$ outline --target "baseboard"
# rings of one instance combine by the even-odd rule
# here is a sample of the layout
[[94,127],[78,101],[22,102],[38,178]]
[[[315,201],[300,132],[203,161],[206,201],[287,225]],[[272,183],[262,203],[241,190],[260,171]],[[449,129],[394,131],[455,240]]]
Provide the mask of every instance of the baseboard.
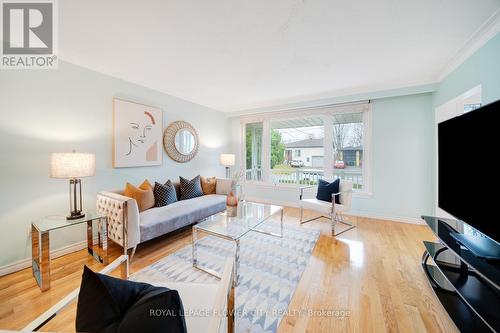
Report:
[[[62,247],[51,251],[50,254],[51,259],[52,259],[74,252],[79,251],[87,247],[87,241],[85,240]],[[0,276],[2,276],[15,272],[19,271],[26,268],[31,267],[32,263],[32,258],[26,258],[10,264],[0,267]]]
[[412,224],[421,225],[425,225],[425,223],[422,219],[413,217],[406,217],[391,215],[381,214],[366,212],[355,211],[351,211],[349,215],[363,217],[380,220],[386,220],[396,222]]
[[[406,217],[391,215],[375,213],[366,212],[358,211],[351,211],[348,215],[377,219],[411,224],[424,225],[424,221],[419,218],[411,217]],[[299,202],[293,202],[277,200],[266,200],[261,198],[253,197],[246,197],[245,199],[248,201],[259,202],[269,204],[273,204],[283,206],[299,208],[300,206]]]

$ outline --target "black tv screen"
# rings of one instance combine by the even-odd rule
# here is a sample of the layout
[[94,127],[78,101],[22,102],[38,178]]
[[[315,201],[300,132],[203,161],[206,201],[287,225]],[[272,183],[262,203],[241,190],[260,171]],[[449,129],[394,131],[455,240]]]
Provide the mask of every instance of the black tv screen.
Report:
[[500,165],[496,163],[500,150],[500,100],[438,124],[438,201],[439,207],[460,220],[466,223],[500,244],[500,197],[497,193],[500,188]]

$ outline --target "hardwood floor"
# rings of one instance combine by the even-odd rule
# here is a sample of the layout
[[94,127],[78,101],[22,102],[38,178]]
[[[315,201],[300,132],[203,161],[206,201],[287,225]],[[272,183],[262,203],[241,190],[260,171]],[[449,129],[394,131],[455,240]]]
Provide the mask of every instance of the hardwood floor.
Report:
[[[334,238],[329,235],[329,223],[324,220],[313,221],[301,227],[321,230],[321,234],[306,269],[291,301],[289,308],[280,325],[279,332],[436,332],[459,332],[431,290],[420,265],[420,260],[423,249],[422,240],[435,240],[428,227],[387,221],[352,217],[357,224],[356,228]],[[29,268],[0,278],[0,329],[20,329],[79,285],[83,265],[88,264],[94,271],[104,267],[92,259],[83,250],[52,260],[51,290],[41,293]],[[129,269],[134,272],[191,243],[190,227],[180,231],[140,245]],[[74,304],[47,325],[43,330],[74,330]],[[298,208],[285,208],[285,223],[298,224]],[[121,247],[111,246],[111,257],[115,258],[121,254]]]

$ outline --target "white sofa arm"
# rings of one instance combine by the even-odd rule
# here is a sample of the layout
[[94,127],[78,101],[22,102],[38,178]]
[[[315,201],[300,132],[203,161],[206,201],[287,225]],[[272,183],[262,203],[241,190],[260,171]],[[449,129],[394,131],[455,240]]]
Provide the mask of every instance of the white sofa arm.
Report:
[[103,191],[98,193],[97,198],[97,204],[96,204],[98,213],[107,216],[108,220],[108,238],[126,249],[134,248],[140,241],[140,233],[139,224],[140,218],[137,203],[134,199],[109,191]]

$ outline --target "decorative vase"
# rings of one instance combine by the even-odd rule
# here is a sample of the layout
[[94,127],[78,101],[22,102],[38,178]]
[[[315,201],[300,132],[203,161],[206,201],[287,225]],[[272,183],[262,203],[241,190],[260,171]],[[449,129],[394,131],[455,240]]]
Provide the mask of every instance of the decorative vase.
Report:
[[227,215],[231,217],[233,217],[237,215],[238,198],[234,195],[233,191],[231,191],[229,195],[228,194],[226,202],[227,210]]

